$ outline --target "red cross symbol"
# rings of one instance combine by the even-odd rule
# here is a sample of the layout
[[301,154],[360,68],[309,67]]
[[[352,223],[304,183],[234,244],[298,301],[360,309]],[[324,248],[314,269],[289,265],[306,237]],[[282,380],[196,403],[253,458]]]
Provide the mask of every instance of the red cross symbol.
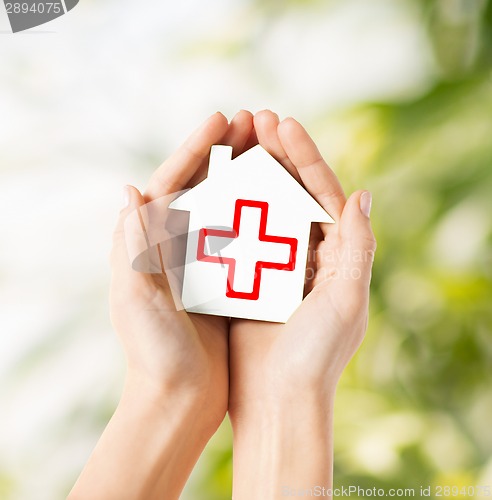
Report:
[[[199,234],[197,250],[197,260],[205,262],[218,263],[224,265],[228,265],[226,296],[230,298],[237,298],[251,300],[258,300],[259,296],[261,279],[262,269],[274,269],[288,271],[293,271],[295,267],[298,240],[294,238],[266,235],[266,228],[269,204],[266,202],[238,199],[235,204],[235,208],[233,224],[233,230],[229,231],[207,228],[200,229]],[[290,246],[290,251],[288,263],[271,262],[260,260],[255,262],[253,288],[252,292],[243,292],[234,290],[234,283],[236,267],[236,258],[208,255],[205,252],[205,244],[207,236],[231,239],[237,239],[240,233],[241,215],[243,207],[260,208],[260,221],[258,235],[258,240],[262,242],[271,243],[276,243]]]

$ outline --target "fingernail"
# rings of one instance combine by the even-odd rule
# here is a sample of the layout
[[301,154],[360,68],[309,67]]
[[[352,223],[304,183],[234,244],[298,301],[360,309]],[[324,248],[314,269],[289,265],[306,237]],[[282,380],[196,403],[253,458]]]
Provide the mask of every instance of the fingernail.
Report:
[[123,209],[128,207],[130,202],[130,190],[128,185],[125,185],[123,189]]
[[371,209],[372,203],[372,196],[370,192],[369,191],[365,191],[361,194],[360,199],[360,209],[363,215],[364,215],[369,218],[370,216]]

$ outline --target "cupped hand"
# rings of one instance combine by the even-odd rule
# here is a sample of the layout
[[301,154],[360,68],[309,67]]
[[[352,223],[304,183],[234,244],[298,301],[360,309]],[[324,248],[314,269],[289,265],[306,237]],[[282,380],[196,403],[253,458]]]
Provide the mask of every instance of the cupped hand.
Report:
[[176,308],[166,274],[146,274],[132,270],[125,241],[124,221],[128,215],[145,204],[184,189],[192,187],[205,178],[210,148],[213,144],[221,143],[233,146],[235,152],[241,152],[254,135],[252,114],[242,111],[236,115],[229,125],[223,114],[217,113],[211,116],[153,175],[143,197],[135,187],[127,187],[128,205],[121,211],[114,237],[112,256],[112,276],[110,302],[112,323],[122,342],[126,356],[130,383],[144,391],[149,390],[161,398],[169,397],[194,402],[198,399],[202,402],[200,418],[212,433],[222,420],[227,409],[228,391],[228,340],[229,320],[223,317],[189,314]]
[[279,123],[278,116],[268,110],[254,115],[254,126],[259,143],[287,169],[334,219],[335,224],[317,224],[313,226],[307,265],[305,295],[303,302],[285,324],[271,323],[233,318],[230,327],[230,387],[229,410],[233,419],[248,415],[248,409],[255,411],[272,407],[271,401],[300,398],[308,394],[322,399],[332,396],[341,373],[363,339],[367,324],[370,280],[373,258],[376,245],[369,218],[371,195],[364,191],[357,191],[347,200],[338,179],[322,158],[314,143],[302,126],[291,117]]

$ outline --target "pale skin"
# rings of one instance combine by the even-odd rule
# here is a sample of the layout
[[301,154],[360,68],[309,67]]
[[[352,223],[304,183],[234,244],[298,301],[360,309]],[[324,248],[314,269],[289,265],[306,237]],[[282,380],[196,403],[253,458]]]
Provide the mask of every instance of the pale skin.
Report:
[[[301,489],[332,486],[332,420],[335,391],[340,375],[362,341],[366,330],[372,261],[376,245],[369,218],[371,198],[367,191],[356,191],[347,200],[335,175],[324,161],[314,143],[303,127],[291,117],[280,122],[276,114],[266,110],[253,115],[246,111],[239,112],[230,123],[219,112],[213,115],[154,173],[144,194],[132,187],[127,187],[127,206],[121,211],[114,237],[110,302],[112,323],[123,345],[127,361],[127,375],[120,403],[68,498],[75,499],[173,499],[178,498],[196,461],[228,411],[234,434],[233,499],[281,499],[283,488]],[[258,142],[285,167],[335,220],[335,224],[317,225],[312,232],[309,269],[304,301],[287,323],[281,324],[194,314],[176,310],[165,274],[144,274],[132,270],[126,250],[123,223],[129,213],[149,201],[195,185],[206,176],[208,154],[212,144],[232,145],[235,157]]]

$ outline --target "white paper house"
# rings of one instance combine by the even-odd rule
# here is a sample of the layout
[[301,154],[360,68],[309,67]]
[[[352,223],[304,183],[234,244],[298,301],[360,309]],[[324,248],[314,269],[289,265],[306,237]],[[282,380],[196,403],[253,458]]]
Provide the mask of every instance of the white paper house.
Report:
[[311,222],[333,222],[332,218],[272,156],[258,145],[232,160],[232,146],[213,146],[211,150],[208,178],[175,200],[169,208],[190,212],[182,298],[184,308],[191,312],[278,322],[286,322],[302,300]]

